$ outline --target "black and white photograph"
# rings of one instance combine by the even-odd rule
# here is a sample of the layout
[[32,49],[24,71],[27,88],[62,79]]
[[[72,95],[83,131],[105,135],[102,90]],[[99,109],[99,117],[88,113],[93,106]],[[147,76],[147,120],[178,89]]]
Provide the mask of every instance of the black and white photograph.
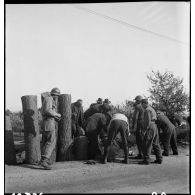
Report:
[[4,193],[13,194],[42,195],[52,193],[56,194],[85,193],[95,194],[99,193],[146,194],[191,194],[191,65],[191,1],[152,1],[81,3],[9,3],[5,1],[4,8],[4,58],[5,77],[4,134]]

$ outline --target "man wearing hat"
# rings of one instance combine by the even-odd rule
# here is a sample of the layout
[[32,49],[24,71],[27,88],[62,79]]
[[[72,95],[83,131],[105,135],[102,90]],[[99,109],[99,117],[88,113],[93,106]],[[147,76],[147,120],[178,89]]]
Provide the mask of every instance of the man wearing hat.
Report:
[[92,111],[93,115],[95,113],[101,113],[102,111],[102,106],[103,102],[102,98],[98,98],[97,102],[90,105],[90,107]]
[[175,127],[164,113],[160,111],[157,111],[157,120],[156,122],[159,129],[162,129],[163,133],[163,141],[162,139],[164,150],[162,154],[164,156],[169,156],[169,148],[170,144],[173,152],[173,155],[178,155],[177,142],[177,137]]
[[84,102],[80,99],[77,100],[77,101],[71,104],[72,119],[71,123],[72,127],[72,137],[76,137],[84,134],[84,130],[82,128],[84,124],[84,117],[82,103]]
[[134,105],[135,110],[133,114],[133,122],[132,127],[136,133],[136,142],[138,150],[138,155],[136,157],[137,159],[141,159],[143,158],[142,143],[143,138],[142,134],[143,126],[144,110],[142,106],[141,101],[143,99],[142,96],[139,95],[135,97],[135,101],[136,101]]
[[150,156],[152,148],[153,147],[154,152],[156,156],[156,160],[153,162],[156,163],[161,164],[162,162],[162,157],[161,150],[159,142],[159,138],[158,131],[155,121],[157,120],[157,116],[155,110],[148,104],[148,100],[146,99],[142,99],[142,105],[145,110],[144,111],[143,129],[144,133],[143,144],[143,150],[144,160],[139,164],[146,164],[146,165],[150,164]]
[[61,117],[61,115],[60,114],[56,112],[56,105],[55,100],[60,94],[60,90],[57,88],[53,88],[49,94],[43,99],[42,106],[43,125],[43,135],[42,133],[43,145],[41,159],[39,165],[46,169],[51,169],[51,168],[48,163],[56,143],[56,134],[55,129],[56,121],[59,121]]
[[102,106],[102,112],[105,113],[109,112],[112,113],[113,108],[112,107],[110,103],[112,103],[108,100],[110,99],[105,99]]
[[102,106],[103,102],[102,98],[98,98],[97,102],[96,103],[92,103],[89,108],[89,109],[86,110],[84,114],[84,117],[87,121],[87,117],[88,118],[94,114],[97,113],[102,113]]

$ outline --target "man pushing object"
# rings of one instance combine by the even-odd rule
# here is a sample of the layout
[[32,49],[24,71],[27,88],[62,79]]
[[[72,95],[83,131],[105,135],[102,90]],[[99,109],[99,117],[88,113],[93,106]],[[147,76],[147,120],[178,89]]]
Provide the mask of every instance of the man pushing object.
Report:
[[123,114],[119,113],[115,114],[114,114],[112,118],[108,127],[108,139],[106,144],[105,145],[104,149],[104,153],[102,161],[103,164],[106,164],[108,156],[108,154],[110,150],[111,146],[111,142],[115,139],[116,135],[120,132],[123,144],[124,152],[125,155],[124,160],[123,162],[127,164],[128,164],[128,146],[127,139],[130,134],[129,129],[129,125],[127,117]]

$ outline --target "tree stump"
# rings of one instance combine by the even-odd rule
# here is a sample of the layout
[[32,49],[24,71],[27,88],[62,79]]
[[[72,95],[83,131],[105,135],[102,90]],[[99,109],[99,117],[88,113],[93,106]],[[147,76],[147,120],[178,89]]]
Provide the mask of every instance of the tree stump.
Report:
[[57,152],[57,161],[62,161],[73,160],[73,154],[72,141],[71,122],[71,95],[67,94],[63,94],[59,96],[59,112],[61,115],[61,119],[59,123],[58,130],[58,135]]
[[39,162],[40,160],[41,155],[40,148],[40,136],[38,120],[37,98],[37,96],[31,95],[27,95],[29,96],[23,96],[21,97],[23,110],[24,119],[24,129],[25,149],[25,163],[30,164],[35,164]]
[[16,156],[14,144],[13,133],[12,128],[11,121],[9,116],[6,116],[5,131],[6,131],[5,138],[5,164],[11,165],[15,165],[16,163]]
[[[57,120],[55,125],[56,139],[56,145],[51,155],[49,162],[49,164],[54,164],[52,163],[56,162],[57,156],[56,152],[57,154],[57,145],[58,131],[58,124]],[[51,93],[49,92],[45,92],[41,94],[41,99],[43,104],[44,99]],[[58,103],[59,105],[58,100],[58,99],[57,97],[55,101],[56,105],[56,112],[59,112],[58,109],[59,111],[58,106],[59,108]]]

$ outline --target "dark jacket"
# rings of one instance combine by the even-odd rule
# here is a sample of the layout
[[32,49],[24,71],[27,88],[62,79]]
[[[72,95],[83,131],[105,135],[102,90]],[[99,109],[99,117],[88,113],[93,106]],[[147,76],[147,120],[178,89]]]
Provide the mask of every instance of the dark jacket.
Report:
[[82,106],[79,106],[76,101],[75,103],[73,103],[71,104],[72,118],[72,122],[80,126],[81,127],[83,126],[84,120],[83,110]]
[[102,112],[105,113],[109,112],[112,113],[113,109],[112,105],[111,105],[108,103],[103,103],[102,108]]
[[94,114],[88,118],[86,122],[86,126],[85,131],[86,129],[86,133],[90,133],[93,132],[98,134],[100,133],[102,129],[106,131],[107,123],[107,119],[105,115],[101,113],[96,113]]
[[156,120],[157,126],[160,130],[161,128],[164,133],[165,133],[170,130],[173,130],[175,127],[171,122],[166,115],[162,114],[159,114],[157,117],[157,122]]
[[84,116],[85,119],[89,118],[91,116],[96,113],[102,113],[102,104],[96,103],[94,103],[90,105],[90,108],[85,111]]

